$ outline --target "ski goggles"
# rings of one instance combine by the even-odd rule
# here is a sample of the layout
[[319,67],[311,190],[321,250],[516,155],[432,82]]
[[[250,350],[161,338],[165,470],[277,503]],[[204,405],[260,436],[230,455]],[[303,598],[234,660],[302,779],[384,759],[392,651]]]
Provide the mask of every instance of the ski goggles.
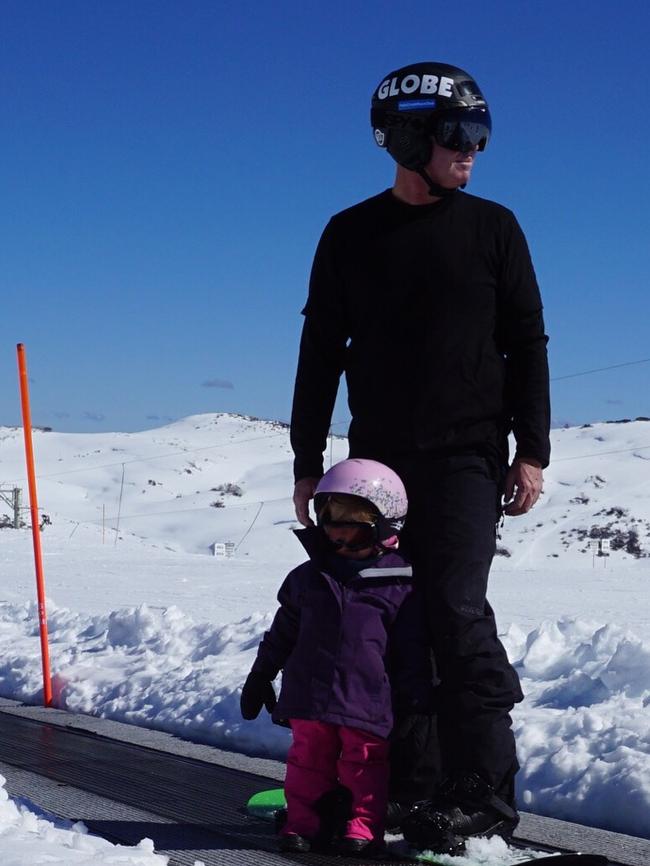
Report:
[[486,108],[466,109],[450,109],[438,116],[432,115],[430,133],[438,145],[447,149],[466,153],[477,147],[479,151],[483,151],[488,143],[491,131],[491,120],[489,112]]
[[338,528],[352,528],[357,530],[353,541],[346,541],[342,539],[334,539],[330,537],[329,539],[333,546],[338,550],[346,550],[355,552],[373,547],[377,544],[378,538],[376,525],[367,523],[351,521],[338,521],[326,520],[321,524],[325,527],[335,531]]

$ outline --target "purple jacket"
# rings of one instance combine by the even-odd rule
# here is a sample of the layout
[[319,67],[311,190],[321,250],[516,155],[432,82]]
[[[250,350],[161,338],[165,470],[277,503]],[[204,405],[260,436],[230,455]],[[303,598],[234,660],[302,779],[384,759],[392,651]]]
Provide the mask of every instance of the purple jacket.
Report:
[[397,553],[388,553],[371,563],[355,562],[333,554],[323,555],[321,529],[303,529],[296,533],[312,558],[290,572],[277,594],[280,607],[262,641],[252,670],[273,679],[282,668],[283,674],[280,695],[272,716],[276,723],[292,718],[317,720],[361,729],[386,738],[393,727],[393,702],[398,701],[403,711],[427,711],[432,685],[431,655],[421,615],[422,606],[414,596],[411,566]]

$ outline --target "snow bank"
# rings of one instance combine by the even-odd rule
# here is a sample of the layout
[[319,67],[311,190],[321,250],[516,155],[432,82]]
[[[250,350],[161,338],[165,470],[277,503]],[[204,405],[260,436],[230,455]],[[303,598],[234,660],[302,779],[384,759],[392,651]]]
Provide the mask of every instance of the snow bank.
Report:
[[620,627],[567,618],[555,622],[547,621],[527,635],[512,626],[504,640],[521,677],[526,699],[514,712],[514,727],[521,769],[518,779],[521,807],[537,813],[650,838],[650,647]]
[[[236,623],[218,627],[211,623],[198,624],[176,607],[156,608],[145,605],[120,609],[103,616],[87,616],[64,609],[47,602],[54,703],[57,707],[162,730],[229,749],[262,755],[284,757],[289,741],[289,731],[271,724],[268,717],[244,723],[239,712],[239,692],[262,635],[271,622],[271,614],[254,614]],[[35,703],[42,697],[42,674],[39,655],[36,604],[0,604],[0,695]]]

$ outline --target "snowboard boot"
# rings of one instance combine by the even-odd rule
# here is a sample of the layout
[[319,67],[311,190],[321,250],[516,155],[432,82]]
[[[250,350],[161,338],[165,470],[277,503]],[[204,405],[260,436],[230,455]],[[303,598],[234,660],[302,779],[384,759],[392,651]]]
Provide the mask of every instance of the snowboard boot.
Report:
[[396,832],[400,829],[403,819],[412,811],[412,806],[395,801],[389,801],[387,808],[385,824],[387,832]]
[[463,852],[467,838],[477,836],[491,837],[497,834],[507,840],[511,837],[519,821],[519,816],[515,809],[496,796],[492,787],[475,773],[466,773],[443,783],[437,796],[433,800],[416,804],[401,824],[405,840],[413,847],[420,850],[430,850],[437,853],[457,854]]
[[300,853],[309,852],[311,849],[311,842],[307,838],[295,833],[289,833],[280,836],[278,840],[278,847],[279,851],[287,853]]
[[386,856],[387,850],[383,841],[372,840],[348,837],[343,837],[338,842],[336,846],[336,853],[341,856],[361,857],[375,859],[382,859]]

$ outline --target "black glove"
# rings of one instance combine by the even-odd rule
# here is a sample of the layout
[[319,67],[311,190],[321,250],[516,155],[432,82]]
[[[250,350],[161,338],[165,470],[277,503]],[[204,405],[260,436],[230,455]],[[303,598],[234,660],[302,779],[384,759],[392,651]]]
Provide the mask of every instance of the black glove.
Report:
[[243,687],[240,702],[240,708],[242,716],[245,720],[256,719],[264,705],[270,714],[276,705],[276,696],[271,682],[267,676],[259,673],[251,672],[248,676]]

